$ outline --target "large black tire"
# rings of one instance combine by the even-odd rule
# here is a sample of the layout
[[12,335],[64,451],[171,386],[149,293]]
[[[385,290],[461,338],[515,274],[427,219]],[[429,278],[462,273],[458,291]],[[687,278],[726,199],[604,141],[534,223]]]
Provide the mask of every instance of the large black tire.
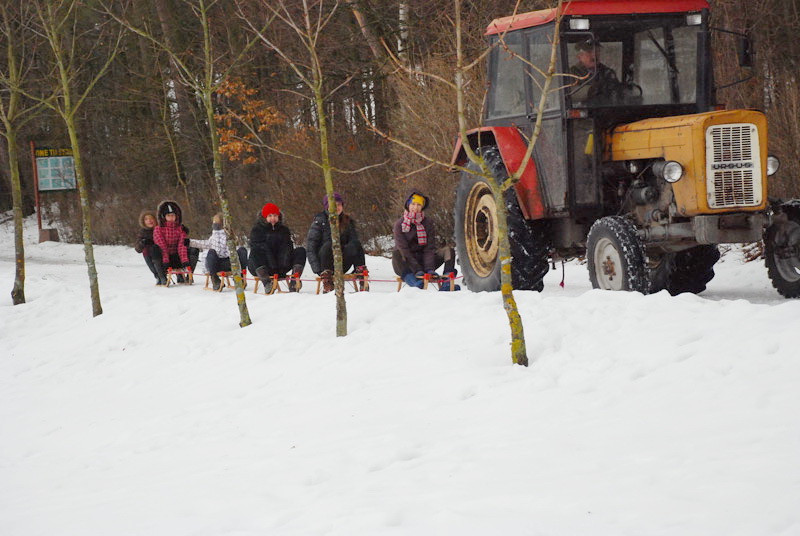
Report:
[[704,291],[707,285],[715,275],[713,267],[720,258],[720,253],[716,245],[702,245],[674,253],[664,253],[650,272],[651,285],[650,292],[657,292],[665,289],[673,296],[683,293],[692,293],[697,294]]
[[765,261],[769,277],[773,285],[780,294],[787,298],[800,298],[800,206],[787,206],[783,208],[788,220],[773,224],[767,231],[765,239]]
[[594,289],[636,291],[645,294],[649,293],[650,283],[644,245],[637,235],[635,225],[629,220],[620,216],[608,216],[595,221],[589,232],[587,242],[587,255],[590,279]]
[[[455,220],[456,248],[465,283],[469,289],[476,292],[487,291],[496,291],[500,289],[500,271],[498,262],[499,242],[497,223],[497,207],[487,180],[477,175],[479,166],[470,163],[468,167],[472,172],[463,172],[456,194]],[[512,262],[512,283],[515,289],[541,291],[543,287],[543,277],[547,274],[549,249],[545,223],[525,221],[514,190],[508,190],[505,195]],[[507,178],[507,172],[496,147],[488,147],[480,150],[495,179],[500,183]]]

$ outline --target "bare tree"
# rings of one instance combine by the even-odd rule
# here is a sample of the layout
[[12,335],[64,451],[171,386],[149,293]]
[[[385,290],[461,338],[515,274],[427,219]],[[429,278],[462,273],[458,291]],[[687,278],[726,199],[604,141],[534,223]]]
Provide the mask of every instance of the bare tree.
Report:
[[[240,317],[240,326],[245,327],[252,323],[247,307],[242,276],[242,267],[236,254],[235,234],[232,230],[232,217],[225,185],[218,127],[215,112],[215,95],[256,41],[255,37],[250,39],[237,48],[235,44],[230,43],[223,49],[216,47],[212,34],[212,11],[222,9],[222,5],[214,0],[184,0],[183,4],[193,15],[201,30],[201,38],[198,67],[194,67],[195,58],[192,51],[181,51],[174,49],[168,41],[159,38],[145,26],[136,25],[109,4],[104,4],[104,10],[118,21],[121,25],[154,44],[167,54],[182,86],[191,90],[197,99],[202,103],[213,159],[214,180],[228,238],[228,245],[235,286],[235,291]],[[220,16],[219,20],[224,18],[224,13],[219,12]]]
[[[513,292],[512,275],[512,259],[509,238],[508,213],[505,194],[518,183],[526,167],[530,162],[533,149],[541,129],[542,113],[555,76],[555,70],[559,40],[558,23],[551,44],[549,64],[545,66],[538,66],[526,62],[533,73],[532,82],[540,87],[541,93],[537,108],[537,119],[525,153],[517,170],[508,169],[508,176],[500,181],[482,151],[473,149],[469,141],[465,98],[470,72],[480,64],[490,50],[486,49],[470,62],[464,56],[461,11],[463,0],[454,0],[455,62],[452,81],[440,76],[412,68],[401,61],[386,47],[387,51],[401,70],[411,75],[439,82],[450,88],[456,101],[458,127],[461,146],[474,168],[456,167],[460,171],[477,175],[485,179],[490,188],[495,202],[498,228],[499,249],[497,261],[500,266],[500,287],[504,309],[507,315],[511,334],[511,355],[513,363],[527,366],[529,361],[522,322]],[[379,131],[381,134],[427,161],[452,169],[453,165],[426,154],[410,143],[399,140]],[[525,62],[523,58],[506,47],[501,34],[497,44],[505,48],[513,60]],[[558,1],[557,13],[561,13],[561,0]],[[517,14],[518,3],[512,16]]]
[[32,4],[36,14],[37,22],[34,31],[43,37],[50,49],[53,69],[52,76],[53,83],[52,94],[33,97],[39,102],[55,111],[65,123],[73,152],[76,180],[79,192],[82,218],[82,236],[84,247],[85,259],[88,269],[93,317],[102,314],[98,280],[93,248],[91,203],[87,177],[84,170],[76,120],[78,112],[99,80],[104,76],[119,50],[122,33],[113,34],[103,20],[90,26],[95,48],[109,40],[110,46],[98,71],[88,74],[88,80],[79,88],[84,69],[86,55],[93,56],[97,49],[87,51],[79,46],[78,42],[83,36],[80,23],[86,20],[81,18],[82,4],[79,0],[73,0],[56,3],[43,0],[35,0]]
[[276,53],[294,73],[309,93],[302,96],[310,101],[317,128],[320,160],[312,163],[321,170],[330,209],[328,211],[334,261],[334,284],[336,299],[336,336],[347,336],[347,313],[344,292],[343,264],[338,215],[335,209],[333,167],[330,152],[330,136],[327,109],[328,100],[338,87],[329,92],[326,86],[325,69],[319,53],[320,42],[326,29],[334,18],[340,5],[338,0],[327,6],[323,0],[303,0],[299,3],[282,1],[261,0],[258,4],[290,30],[300,42],[303,57],[294,56],[275,39],[256,27],[245,13],[243,2],[240,2],[240,13],[243,19],[267,47]]
[[17,138],[19,130],[25,122],[34,116],[34,112],[41,107],[37,104],[26,106],[23,100],[22,86],[28,73],[32,54],[32,36],[23,29],[31,15],[29,5],[20,4],[14,9],[4,4],[0,4],[0,34],[5,42],[3,68],[0,72],[0,123],[2,127],[0,134],[6,139],[8,155],[9,173],[11,181],[14,228],[15,258],[15,277],[11,294],[13,305],[25,303],[24,285],[25,279],[25,259],[22,228],[23,220],[21,187]]

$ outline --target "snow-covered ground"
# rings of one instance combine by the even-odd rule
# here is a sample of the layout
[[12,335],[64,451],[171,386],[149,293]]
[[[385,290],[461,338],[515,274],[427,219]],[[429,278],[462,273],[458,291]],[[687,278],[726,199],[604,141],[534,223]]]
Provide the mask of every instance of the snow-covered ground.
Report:
[[[0,535],[16,536],[401,534],[406,535],[800,535],[800,301],[785,301],[771,287],[762,263],[743,263],[740,252],[725,255],[708,290],[700,296],[642,295],[591,290],[584,265],[568,264],[563,290],[560,270],[549,273],[544,293],[517,292],[531,359],[530,368],[510,365],[508,329],[498,294],[442,293],[405,288],[397,294],[393,283],[374,283],[372,292],[348,295],[349,337],[335,338],[333,295],[315,295],[309,282],[300,295],[246,296],[254,325],[241,330],[233,292],[213,293],[196,286],[157,289],[140,256],[127,247],[96,247],[104,314],[92,319],[82,246],[59,243],[35,244],[35,227],[27,230],[27,304],[13,307],[9,298],[14,272],[11,226],[0,226],[0,277],[5,289],[0,300]],[[376,279],[392,278],[390,261],[371,257],[368,266]]]

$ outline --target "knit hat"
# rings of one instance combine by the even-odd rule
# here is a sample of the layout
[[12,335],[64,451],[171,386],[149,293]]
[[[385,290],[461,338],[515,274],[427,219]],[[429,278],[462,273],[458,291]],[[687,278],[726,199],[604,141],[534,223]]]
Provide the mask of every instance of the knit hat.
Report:
[[[338,192],[334,192],[334,198],[335,202],[344,204],[343,199],[343,197]],[[323,204],[326,210],[328,209],[328,197],[326,194],[323,198]]]
[[413,202],[417,203],[421,205],[423,210],[428,208],[429,201],[427,196],[416,190],[411,190],[408,195],[404,204],[404,209],[408,210],[411,203]]
[[263,206],[262,211],[261,210],[262,217],[266,218],[268,215],[273,214],[280,216],[280,209],[276,204],[272,203],[268,203]]
[[417,194],[412,194],[409,199],[409,205],[413,203],[415,203],[421,205],[424,209],[426,202],[425,198],[421,195]]

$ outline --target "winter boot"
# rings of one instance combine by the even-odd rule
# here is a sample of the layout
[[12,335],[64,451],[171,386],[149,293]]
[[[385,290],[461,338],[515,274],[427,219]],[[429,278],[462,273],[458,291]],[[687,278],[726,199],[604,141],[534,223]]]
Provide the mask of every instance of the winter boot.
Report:
[[157,286],[167,287],[167,278],[165,273],[163,269],[159,269],[161,270],[157,270],[157,281],[158,279]]
[[288,284],[289,292],[299,292],[302,287],[302,282],[300,279],[303,270],[303,266],[299,265],[295,265],[293,268],[293,272],[291,276]]
[[450,291],[450,286],[452,281],[453,287],[453,291],[460,291],[461,289],[460,285],[455,284],[455,278],[458,272],[454,269],[452,273],[452,279],[450,279],[450,273],[446,273],[442,278],[446,280],[440,285],[439,291]]
[[323,287],[323,293],[328,293],[334,290],[333,271],[329,270],[324,270],[320,275],[322,281]]
[[408,286],[422,289],[424,285],[423,280],[417,278],[414,273],[408,272],[403,278],[404,281]]
[[213,291],[217,291],[221,290],[221,280],[217,273],[212,272],[210,275]]
[[367,291],[369,290],[365,280],[365,274],[369,274],[368,273],[366,266],[362,265],[356,267],[354,271],[358,284],[359,291]]
[[261,266],[256,269],[256,273],[264,287],[265,293],[270,294],[272,290],[272,278],[267,269],[266,266]]

